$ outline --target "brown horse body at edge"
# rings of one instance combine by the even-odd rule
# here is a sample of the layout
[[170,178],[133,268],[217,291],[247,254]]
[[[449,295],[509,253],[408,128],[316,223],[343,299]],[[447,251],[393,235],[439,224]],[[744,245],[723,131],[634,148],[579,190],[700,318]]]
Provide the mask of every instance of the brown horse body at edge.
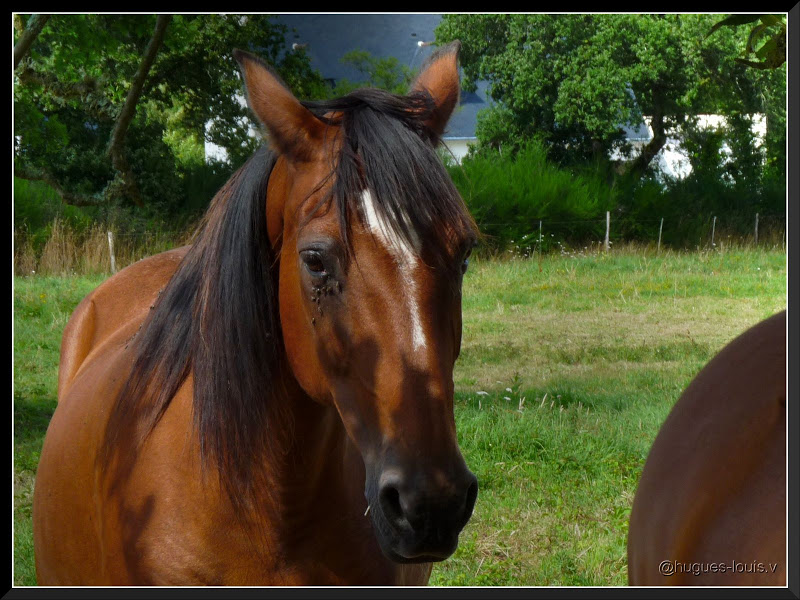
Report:
[[786,310],[754,326],[727,345],[695,378],[677,402],[657,436],[644,467],[632,508],[628,544],[628,569],[630,585],[786,586],[786,507]]
[[273,150],[259,150],[219,192],[193,245],[139,261],[106,281],[79,304],[64,332],[58,387],[59,402],[46,436],[37,475],[33,511],[37,577],[40,585],[115,585],[426,584],[434,562],[450,556],[473,509],[478,485],[458,450],[453,412],[453,367],[461,344],[461,280],[476,233],[474,225],[434,149],[458,98],[457,42],[435,53],[406,97],[365,89],[334,101],[300,104],[263,63],[247,53],[236,53],[246,82],[250,107],[267,129]]

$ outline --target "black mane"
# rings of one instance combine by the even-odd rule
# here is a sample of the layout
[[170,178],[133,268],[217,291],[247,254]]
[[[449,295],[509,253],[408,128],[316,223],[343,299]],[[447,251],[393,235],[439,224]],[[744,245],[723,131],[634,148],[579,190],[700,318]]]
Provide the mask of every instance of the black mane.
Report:
[[[425,237],[440,243],[441,251],[449,235],[475,236],[476,226],[435,150],[440,140],[425,124],[434,109],[433,101],[429,94],[419,91],[404,97],[373,88],[364,88],[334,100],[302,103],[323,122],[341,126],[342,144],[338,156],[331,157],[333,184],[330,196],[336,203],[343,238],[347,241],[351,214],[358,214],[361,195],[366,188],[370,190],[376,212],[394,233],[410,244],[413,233],[433,233]],[[325,117],[330,113],[337,115],[333,118]]]

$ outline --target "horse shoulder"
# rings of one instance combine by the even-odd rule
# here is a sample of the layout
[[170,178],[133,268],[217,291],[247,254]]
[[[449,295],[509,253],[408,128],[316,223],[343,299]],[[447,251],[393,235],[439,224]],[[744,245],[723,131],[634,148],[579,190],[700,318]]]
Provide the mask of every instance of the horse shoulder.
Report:
[[[692,381],[672,410],[658,434],[646,462],[633,504],[629,533],[629,580],[634,585],[694,584],[713,583],[728,585],[750,581],[755,585],[774,584],[785,572],[785,405],[786,315],[784,311],[754,326],[727,345]],[[718,562],[727,558],[729,564],[735,560],[747,570],[744,574],[714,571],[699,576],[687,573],[664,577],[657,572],[661,561]],[[749,565],[754,561],[780,563],[776,572],[753,573]]]
[[58,382],[58,397],[59,401],[65,396],[67,389],[90,354],[114,333],[134,319],[142,320],[162,289],[172,276],[190,247],[184,246],[139,261],[122,270],[104,282],[84,298],[70,317],[62,336]]
[[33,525],[36,551],[36,567],[39,584],[94,584],[107,581],[116,560],[114,551],[106,544],[108,529],[103,517],[105,500],[100,492],[95,459],[102,441],[109,414],[123,379],[120,375],[130,368],[130,353],[125,350],[126,343],[136,332],[161,288],[167,283],[185,254],[185,247],[140,261],[113,276],[88,295],[73,313],[63,333],[58,386],[59,401],[45,437],[38,468],[33,505]]
[[79,373],[65,388],[48,427],[38,464],[33,502],[33,525],[37,578],[39,585],[94,585],[104,583],[108,565],[112,560],[104,550],[103,499],[99,493],[95,459],[102,440],[112,401],[119,386],[120,378],[115,376],[115,366],[122,357],[123,338],[136,328],[130,325],[108,338],[121,340],[103,360],[86,360]]

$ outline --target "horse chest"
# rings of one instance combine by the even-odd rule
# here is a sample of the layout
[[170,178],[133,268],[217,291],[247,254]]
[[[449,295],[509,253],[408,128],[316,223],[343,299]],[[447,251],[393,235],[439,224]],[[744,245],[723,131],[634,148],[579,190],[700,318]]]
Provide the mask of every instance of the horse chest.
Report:
[[[125,581],[136,584],[175,585],[384,585],[391,584],[424,585],[430,576],[430,565],[398,565],[384,558],[374,541],[372,532],[345,519],[340,526],[332,527],[329,519],[324,522],[306,519],[304,523],[295,523],[290,537],[285,535],[285,527],[267,521],[256,527],[247,527],[224,516],[201,523],[177,507],[157,509],[145,500],[141,502],[138,510],[121,512],[123,520],[120,540],[124,561]],[[125,513],[131,523],[124,525]],[[141,526],[142,520],[147,522],[146,528]]]
[[[430,565],[400,565],[385,558],[380,550],[370,523],[357,499],[364,497],[357,484],[364,476],[345,460],[341,468],[353,476],[343,478],[337,469],[334,477],[322,479],[315,484],[328,490],[327,497],[313,491],[299,492],[294,487],[284,488],[276,480],[274,489],[264,493],[264,500],[249,519],[241,519],[234,514],[212,477],[203,477],[191,451],[185,447],[187,434],[170,429],[170,424],[180,420],[168,413],[142,453],[118,495],[107,500],[115,506],[108,513],[110,521],[106,529],[119,533],[107,545],[120,547],[118,568],[127,582],[166,585],[349,585],[426,584],[430,573]],[[171,411],[177,412],[182,403],[179,397]]]

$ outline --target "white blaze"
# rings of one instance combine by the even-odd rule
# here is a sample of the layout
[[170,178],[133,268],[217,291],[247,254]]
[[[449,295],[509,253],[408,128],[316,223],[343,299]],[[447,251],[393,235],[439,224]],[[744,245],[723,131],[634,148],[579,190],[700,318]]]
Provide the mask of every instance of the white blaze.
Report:
[[[426,340],[420,320],[419,305],[417,300],[418,290],[417,284],[413,277],[413,273],[418,265],[418,260],[415,252],[402,237],[396,235],[376,210],[372,196],[368,189],[362,193],[362,203],[367,224],[371,231],[397,261],[401,275],[404,281],[404,293],[411,322],[412,340],[414,351],[426,347]],[[411,235],[414,246],[418,252],[420,248],[419,238],[412,229]],[[410,220],[404,215],[406,223],[410,225]]]

